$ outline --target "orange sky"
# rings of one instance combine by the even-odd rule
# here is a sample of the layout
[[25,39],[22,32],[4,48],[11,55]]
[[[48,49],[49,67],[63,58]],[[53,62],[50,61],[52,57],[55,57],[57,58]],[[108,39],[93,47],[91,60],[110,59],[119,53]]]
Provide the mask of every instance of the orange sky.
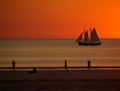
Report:
[[83,31],[84,25],[88,30],[90,27],[90,22],[92,27],[94,27],[95,26],[98,33],[101,38],[120,38],[120,0],[0,0],[0,38],[3,39],[10,38],[14,39],[19,38],[28,38],[26,39],[33,38],[77,38],[82,31]]

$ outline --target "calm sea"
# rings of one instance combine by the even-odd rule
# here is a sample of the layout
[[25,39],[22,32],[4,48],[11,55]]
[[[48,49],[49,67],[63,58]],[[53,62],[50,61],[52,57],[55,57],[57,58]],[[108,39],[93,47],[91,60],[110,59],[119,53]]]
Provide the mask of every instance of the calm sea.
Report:
[[120,39],[102,39],[102,45],[98,46],[78,46],[74,39],[49,39],[44,40],[40,39],[42,40],[0,40],[0,67],[11,67],[11,64],[12,60],[15,60],[16,64],[16,66],[29,67],[35,67],[54,66],[52,67],[59,66],[63,66],[64,64],[64,62],[65,58],[68,62],[68,65],[71,66],[87,66],[87,61],[90,60],[91,60],[93,66],[120,66]]

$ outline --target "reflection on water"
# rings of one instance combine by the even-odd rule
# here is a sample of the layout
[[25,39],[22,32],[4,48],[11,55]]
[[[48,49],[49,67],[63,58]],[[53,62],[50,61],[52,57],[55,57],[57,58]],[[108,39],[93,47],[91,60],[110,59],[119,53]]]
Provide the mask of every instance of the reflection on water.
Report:
[[103,39],[102,41],[102,45],[98,46],[78,46],[76,42],[75,44],[75,40],[64,40],[60,39],[62,40],[0,40],[0,65],[1,67],[6,66],[10,67],[13,59],[16,61],[16,66],[29,67],[34,67],[32,66],[41,67],[48,66],[52,67],[57,66],[61,66],[61,68],[64,64],[64,60],[66,59],[68,63],[69,66],[86,66],[88,60],[91,60],[92,64],[92,66],[120,66],[120,39]]

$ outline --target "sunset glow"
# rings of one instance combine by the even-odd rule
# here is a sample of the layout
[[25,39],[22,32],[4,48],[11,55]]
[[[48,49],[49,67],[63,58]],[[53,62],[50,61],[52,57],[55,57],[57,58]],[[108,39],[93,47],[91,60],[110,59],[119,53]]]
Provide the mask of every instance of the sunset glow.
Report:
[[79,35],[83,30],[85,24],[86,29],[89,29],[91,23],[91,27],[96,27],[96,29],[100,38],[120,38],[120,0],[0,0],[0,39],[19,39],[23,38],[27,39],[50,38],[77,38]]

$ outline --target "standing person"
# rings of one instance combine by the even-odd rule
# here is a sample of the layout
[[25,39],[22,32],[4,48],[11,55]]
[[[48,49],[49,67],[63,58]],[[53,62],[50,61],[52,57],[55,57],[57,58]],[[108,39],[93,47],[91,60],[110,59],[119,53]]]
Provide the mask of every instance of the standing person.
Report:
[[91,62],[92,61],[88,60],[88,68],[91,68]]
[[67,66],[67,60],[65,58],[65,63],[64,67],[66,70]]
[[15,70],[15,64],[16,64],[14,60],[12,62],[12,69]]

